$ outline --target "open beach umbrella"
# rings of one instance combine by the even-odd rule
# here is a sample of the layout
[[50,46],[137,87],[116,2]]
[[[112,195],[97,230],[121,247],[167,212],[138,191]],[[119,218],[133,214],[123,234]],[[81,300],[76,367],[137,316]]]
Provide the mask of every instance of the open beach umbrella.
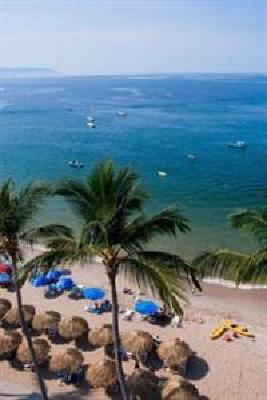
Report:
[[182,367],[186,366],[188,359],[192,354],[192,351],[186,342],[176,339],[174,341],[164,342],[166,343],[161,343],[158,349],[158,354],[160,359],[163,360],[165,365],[171,368],[177,368],[175,367],[180,366]]
[[86,320],[81,317],[75,316],[67,318],[66,318],[62,320],[59,324],[59,334],[64,338],[69,340],[73,340],[78,338],[82,336],[88,332],[88,324]]
[[87,299],[93,300],[97,300],[101,299],[105,296],[105,292],[102,289],[98,288],[86,288],[82,290],[83,297]]
[[[3,320],[4,324],[5,324],[9,327],[20,327],[20,322],[19,313],[17,308],[12,308],[4,315]],[[22,308],[23,308],[25,321],[27,323],[31,323],[33,318],[35,314],[35,310],[34,306],[30,305],[23,305]]]
[[31,280],[31,285],[35,287],[41,287],[45,286],[49,284],[49,282],[46,276],[42,275],[41,275],[39,276],[38,276]]
[[11,309],[12,305],[12,304],[9,300],[1,298],[0,299],[0,319],[3,318],[3,317],[7,312],[8,311]]
[[58,329],[59,321],[57,317],[50,314],[45,313],[43,314],[38,314],[34,316],[32,323],[32,328],[39,333],[42,334],[46,332],[51,329]]
[[153,338],[148,332],[142,331],[134,331],[132,332],[124,332],[121,337],[122,346],[125,351],[131,352],[137,354],[150,352],[152,350],[153,342]]
[[74,348],[66,348],[56,351],[58,352],[52,353],[49,365],[49,369],[54,372],[60,372],[73,373],[77,371],[82,365],[84,361],[84,358],[82,354],[78,349]]
[[61,319],[61,315],[60,313],[56,311],[52,311],[48,310],[49,311],[45,311],[45,314],[50,315],[54,318],[53,319],[57,320],[59,322]]
[[4,334],[3,334],[1,335],[0,336],[0,358],[3,359],[7,358],[9,355],[16,351],[17,347],[16,343],[12,338],[11,336],[8,336]]
[[0,284],[6,284],[10,282],[11,278],[9,274],[5,273],[1,273],[0,276]]
[[[34,339],[33,342],[33,346],[35,351],[36,357],[38,362],[41,363],[47,360],[48,359],[51,346],[50,345],[46,340],[42,339]],[[32,363],[32,359],[28,346],[27,342],[26,341],[21,343],[17,351],[16,357],[18,361],[19,361],[23,364],[30,364]]]
[[136,311],[141,314],[148,315],[154,315],[157,311],[159,308],[159,306],[157,304],[152,301],[148,300],[141,300],[135,303],[135,311]]
[[1,263],[0,264],[0,274],[5,273],[9,274],[7,273],[9,273],[11,269],[9,265]]
[[48,271],[48,272],[46,276],[47,279],[51,282],[51,281],[55,281],[57,280],[61,277],[62,273],[62,271],[56,269],[52,270]]
[[101,327],[95,329],[90,332],[89,331],[88,339],[90,343],[94,346],[100,346],[98,347],[106,346],[110,344],[112,344],[113,340],[112,339],[112,328],[111,324],[105,324]]
[[184,379],[178,376],[174,378],[176,379],[170,379],[167,383],[163,388],[162,393],[162,399],[165,400],[196,400],[200,399],[198,389],[191,383]]
[[158,381],[158,379],[151,371],[139,369],[134,371],[127,379],[126,382],[128,388],[129,394],[133,397],[131,398],[136,398],[140,400],[160,400],[160,391]]
[[88,382],[92,387],[97,388],[102,388],[110,386],[115,384],[117,380],[116,373],[116,368],[115,361],[110,359],[105,359],[100,361],[92,363],[88,368],[86,374],[86,378]]
[[67,277],[61,276],[57,283],[56,284],[56,288],[57,288],[65,290],[65,289],[70,290],[74,285],[73,280],[71,278]]

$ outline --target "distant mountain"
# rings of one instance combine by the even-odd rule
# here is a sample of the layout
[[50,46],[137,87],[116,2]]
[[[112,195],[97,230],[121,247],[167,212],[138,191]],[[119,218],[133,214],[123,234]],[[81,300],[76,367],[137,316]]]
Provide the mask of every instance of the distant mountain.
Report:
[[50,77],[54,77],[59,76],[62,74],[50,68],[36,68],[32,67],[26,68],[8,68],[0,67],[0,78],[19,78]]

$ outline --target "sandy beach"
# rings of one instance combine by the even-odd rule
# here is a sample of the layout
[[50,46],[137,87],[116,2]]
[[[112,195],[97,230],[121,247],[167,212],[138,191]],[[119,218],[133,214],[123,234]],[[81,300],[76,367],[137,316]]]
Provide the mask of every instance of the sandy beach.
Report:
[[[139,320],[138,316],[134,317],[132,321],[124,321],[120,319],[121,332],[141,329],[149,332],[154,335],[159,335],[162,342],[174,337],[179,337],[187,342],[195,353],[194,357],[189,361],[187,378],[197,386],[203,399],[218,400],[263,400],[267,395],[267,381],[265,377],[265,373],[267,354],[267,316],[266,309],[267,289],[245,290],[229,288],[204,283],[203,288],[203,293],[188,294],[189,303],[185,307],[185,316],[182,328],[162,327]],[[58,311],[64,316],[79,315],[87,319],[90,328],[101,326],[105,323],[111,322],[111,313],[96,315],[84,311],[84,307],[89,304],[88,300],[72,300],[68,298],[66,293],[55,299],[45,299],[43,288],[33,288],[29,283],[22,290],[24,304],[34,304],[37,313],[46,310],[53,310]],[[38,392],[34,376],[31,372],[22,372],[11,368],[7,362],[3,361],[0,365],[0,399],[21,399],[28,398],[26,394],[30,395]],[[221,319],[227,317],[240,322],[255,334],[255,340],[243,337],[228,343],[220,339],[216,341],[211,341],[208,336],[210,331]],[[82,267],[77,265],[72,268],[72,276],[75,282],[87,286],[95,286],[105,288],[107,295],[110,299],[108,282],[101,264],[96,263]],[[102,389],[91,389],[87,394],[75,388],[59,384],[55,379],[48,379],[47,383],[51,397],[57,398],[56,394],[69,393],[64,398],[82,399],[86,398],[103,400],[108,398]],[[119,304],[121,308],[133,307],[135,297],[123,294],[123,287],[127,286],[135,290],[130,284],[126,284],[123,277],[118,277]],[[84,352],[85,364],[89,364],[92,360],[103,357],[103,349]],[[15,304],[15,294],[1,288],[1,297],[9,299]],[[134,363],[130,361],[124,363],[126,374],[131,373]],[[169,372],[162,369],[157,371],[157,375],[167,377]],[[64,345],[53,345],[52,350],[59,347]],[[203,320],[202,324],[198,321]]]

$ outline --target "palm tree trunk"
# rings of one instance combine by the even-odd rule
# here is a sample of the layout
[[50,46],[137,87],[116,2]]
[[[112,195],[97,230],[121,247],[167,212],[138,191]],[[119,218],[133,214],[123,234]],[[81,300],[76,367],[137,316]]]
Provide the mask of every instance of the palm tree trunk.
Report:
[[21,327],[23,333],[27,341],[29,350],[30,352],[34,367],[37,377],[40,390],[43,400],[48,400],[48,397],[46,387],[43,379],[41,373],[36,356],[32,341],[32,338],[25,321],[24,314],[22,306],[22,298],[20,288],[17,281],[17,270],[16,257],[17,256],[13,255],[11,256],[12,260],[12,264],[15,277],[15,285],[17,305],[18,309]]
[[116,277],[117,276],[113,275],[109,277],[111,287],[112,307],[112,332],[115,354],[115,358],[117,375],[119,380],[120,388],[123,400],[128,400],[129,398],[125,381],[124,373],[122,363],[121,351],[120,338],[119,326],[118,313],[119,312],[118,307],[117,299],[116,282]]

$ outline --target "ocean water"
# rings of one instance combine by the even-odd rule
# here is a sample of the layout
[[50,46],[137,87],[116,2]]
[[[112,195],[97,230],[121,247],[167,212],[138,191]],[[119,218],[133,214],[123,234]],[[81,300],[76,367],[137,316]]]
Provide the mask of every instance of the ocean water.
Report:
[[[248,75],[160,75],[132,77],[65,77],[42,79],[0,81],[0,180],[10,176],[20,184],[31,179],[45,179],[53,182],[65,176],[83,177],[96,161],[112,157],[119,166],[128,164],[139,172],[150,194],[150,198],[147,208],[151,212],[177,202],[190,221],[192,233],[185,235],[179,235],[177,239],[161,238],[156,245],[190,257],[204,250],[225,247],[241,249],[253,249],[254,243],[249,237],[230,228],[226,218],[231,211],[240,208],[261,205],[261,191],[267,187],[267,77]],[[49,203],[40,216],[41,221],[75,222],[67,207],[58,200]],[[227,143],[245,139],[248,148],[240,150],[227,148]],[[68,167],[67,161],[77,159],[85,163],[85,170],[74,170]],[[87,115],[96,116],[97,129],[86,129],[85,119]],[[118,117],[117,110],[127,109],[128,117]],[[169,175],[162,179],[156,173],[160,170],[166,171]],[[186,156],[189,152],[198,156],[197,160],[190,160]]]

